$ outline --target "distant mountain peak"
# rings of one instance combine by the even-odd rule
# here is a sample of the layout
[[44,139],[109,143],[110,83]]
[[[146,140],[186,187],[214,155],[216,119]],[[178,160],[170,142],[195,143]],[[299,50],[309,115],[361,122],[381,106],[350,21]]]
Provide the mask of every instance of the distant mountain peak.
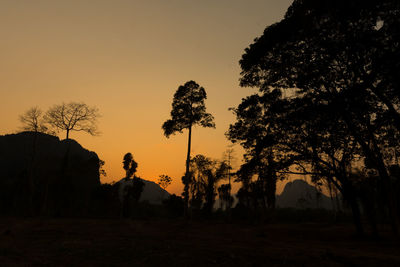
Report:
[[329,197],[320,192],[317,188],[303,180],[299,179],[295,180],[287,183],[282,193],[277,196],[277,206],[282,208],[286,207],[299,208],[320,208],[331,209],[332,205]]
[[[139,178],[143,181],[145,185],[139,201],[146,201],[152,204],[161,204],[163,200],[168,198],[170,195],[170,193],[162,188],[156,183],[155,182]],[[122,178],[120,181],[124,179],[126,178]]]

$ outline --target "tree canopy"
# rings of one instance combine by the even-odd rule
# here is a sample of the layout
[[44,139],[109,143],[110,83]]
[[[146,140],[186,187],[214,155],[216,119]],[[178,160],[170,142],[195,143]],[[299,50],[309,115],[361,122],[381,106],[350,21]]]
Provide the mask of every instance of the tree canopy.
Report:
[[[237,117],[237,122],[231,126],[227,136],[232,140],[240,142],[250,155],[248,163],[259,162],[261,153],[266,153],[275,163],[274,171],[288,171],[283,169],[295,164],[301,173],[311,175],[315,180],[326,179],[337,187],[351,204],[355,217],[359,217],[357,200],[362,198],[359,184],[367,182],[353,175],[355,168],[363,171],[365,178],[375,172],[384,196],[384,201],[390,215],[393,229],[397,231],[397,223],[396,200],[391,179],[390,169],[393,164],[398,164],[395,160],[399,151],[399,91],[398,76],[400,57],[399,47],[400,3],[394,0],[376,1],[340,1],[295,0],[287,12],[283,20],[266,28],[262,36],[256,39],[245,51],[239,63],[242,69],[240,82],[242,86],[255,87],[259,89],[259,93],[245,99],[234,111]],[[359,218],[356,218],[359,232],[362,231]]]
[[209,113],[207,113],[204,101],[207,97],[206,90],[194,81],[189,81],[179,87],[173,96],[172,109],[170,114],[172,119],[167,120],[162,126],[165,136],[168,137],[172,134],[179,132],[181,133],[184,129],[188,129],[197,124],[203,127],[209,127],[214,128],[215,124],[213,121],[213,116]]
[[186,163],[186,170],[184,178],[183,176],[184,192],[183,192],[185,207],[185,216],[187,216],[188,202],[189,202],[190,164],[191,136],[193,125],[200,125],[203,127],[208,127],[215,128],[214,118],[211,114],[206,112],[205,101],[207,97],[206,90],[194,81],[188,81],[183,85],[179,86],[173,97],[171,114],[171,118],[164,122],[162,128],[167,139],[172,134],[179,132],[181,133],[184,129],[188,129],[188,145]]
[[207,214],[211,213],[214,206],[217,188],[217,183],[224,179],[228,178],[228,174],[227,171],[229,167],[224,161],[217,161],[203,155],[199,154],[194,157],[191,161],[190,189],[189,189],[191,197],[190,201],[193,207],[197,209],[203,208],[203,209]]
[[19,116],[19,119],[22,124],[22,125],[21,129],[25,131],[29,131],[47,133],[49,130],[43,118],[43,113],[41,109],[36,106],[29,109]]
[[159,175],[159,177],[157,181],[157,183],[162,189],[166,190],[167,187],[171,184],[172,180],[172,178],[167,175]]
[[126,178],[131,178],[136,173],[138,165],[136,161],[133,159],[133,155],[129,152],[125,154],[123,158],[123,168],[126,172]]

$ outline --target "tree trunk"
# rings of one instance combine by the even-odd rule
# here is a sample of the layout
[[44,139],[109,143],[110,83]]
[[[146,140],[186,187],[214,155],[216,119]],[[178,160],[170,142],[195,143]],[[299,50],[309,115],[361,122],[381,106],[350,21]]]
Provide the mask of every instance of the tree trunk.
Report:
[[357,201],[357,199],[358,199],[356,190],[353,185],[349,182],[348,181],[344,183],[343,184],[343,191],[341,191],[341,192],[343,196],[350,206],[351,210],[352,210],[353,220],[356,230],[356,231],[359,236],[363,236],[364,234],[364,230],[361,219],[361,214],[360,207]]
[[273,210],[275,209],[276,199],[276,186],[277,180],[275,164],[275,163],[273,159],[272,152],[271,150],[268,156],[267,178],[266,182],[267,198],[268,209]]
[[370,125],[367,125],[367,127],[369,138],[373,145],[373,148],[370,148],[361,135],[353,125],[353,121],[349,118],[348,114],[343,114],[344,120],[350,132],[360,146],[367,158],[374,160],[375,166],[374,166],[378,173],[382,184],[383,192],[386,197],[385,202],[387,203],[389,211],[389,218],[392,230],[395,235],[398,235],[398,219],[397,217],[393,194],[391,186],[390,179],[387,169],[383,160],[383,156],[381,152],[379,147],[377,146],[377,142],[373,133],[370,128]]
[[191,141],[192,125],[190,125],[188,130],[188,147],[187,151],[186,168],[185,176],[184,191],[184,216],[187,217],[188,215],[188,210],[189,192],[189,180],[190,176],[189,172],[190,164],[190,157],[191,145]]
[[361,236],[364,235],[364,231],[361,220],[361,214],[359,206],[355,197],[351,196],[348,196],[348,200],[352,211],[354,224],[355,225],[357,234]]
[[70,139],[69,138],[69,131],[71,130],[67,129],[66,132],[66,140]]
[[[362,236],[364,235],[364,230],[361,219],[361,213],[359,205],[357,201],[358,197],[358,195],[356,189],[349,179],[348,179],[347,175],[343,175],[345,176],[338,176],[336,177],[339,182],[340,182],[342,186],[340,187],[334,183],[334,185],[339,191],[350,206],[352,212],[353,222],[356,229],[356,231],[357,235]],[[331,181],[334,182],[333,178]]]

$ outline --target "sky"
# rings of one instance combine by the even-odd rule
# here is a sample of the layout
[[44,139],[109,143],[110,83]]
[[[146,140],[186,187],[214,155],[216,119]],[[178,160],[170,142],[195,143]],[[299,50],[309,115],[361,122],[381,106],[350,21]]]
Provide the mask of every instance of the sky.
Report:
[[[102,183],[116,181],[124,177],[121,158],[130,151],[139,165],[137,175],[147,180],[156,181],[159,175],[166,174],[174,179],[168,191],[179,195],[183,189],[181,178],[185,171],[185,164],[187,144],[187,131],[166,138],[160,126],[169,118],[173,95],[179,86],[192,79],[205,88],[207,93],[206,108],[215,117],[216,129],[195,127],[192,134],[192,155],[201,154],[220,160],[230,144],[224,134],[236,119],[228,108],[237,106],[243,98],[253,93],[255,89],[239,87],[240,70],[239,61],[244,51],[266,27],[281,20],[293,0],[149,0],[143,1],[129,0],[0,0],[0,135],[16,133],[21,125],[17,117],[35,105],[44,111],[56,104],[75,102],[83,102],[90,106],[96,106],[102,115],[98,123],[101,135],[96,137],[71,131],[70,138],[77,140],[86,149],[96,152],[105,163],[106,177],[101,178]],[[242,149],[235,145],[236,166],[240,165]],[[59,138],[64,139],[66,133],[60,133]]]

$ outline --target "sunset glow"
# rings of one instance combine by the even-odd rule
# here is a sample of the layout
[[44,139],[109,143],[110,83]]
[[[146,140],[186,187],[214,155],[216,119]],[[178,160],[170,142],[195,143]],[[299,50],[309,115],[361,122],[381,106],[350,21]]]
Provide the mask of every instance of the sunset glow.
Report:
[[[101,182],[117,181],[123,177],[122,160],[124,153],[131,152],[139,165],[137,175],[145,179],[155,181],[162,173],[170,176],[174,179],[168,191],[178,194],[182,191],[181,177],[184,173],[187,142],[187,131],[167,138],[163,135],[161,125],[169,116],[173,94],[179,86],[190,80],[194,80],[206,89],[208,97],[206,101],[207,111],[215,117],[216,129],[194,127],[192,138],[192,156],[200,153],[219,160],[230,143],[224,134],[235,118],[227,108],[237,106],[242,98],[250,94],[254,89],[240,88],[238,82],[240,70],[238,62],[245,49],[255,37],[261,35],[266,26],[281,20],[292,0],[261,0],[243,1],[239,0],[201,1],[166,0],[134,1],[123,0],[109,1],[29,1],[18,1],[4,0],[0,5],[1,58],[0,65],[0,116],[1,135],[17,132],[19,125],[18,116],[31,107],[38,106],[44,111],[55,104],[64,102],[79,101],[98,108],[102,116],[99,120],[100,136],[96,137],[80,133],[72,132],[70,137],[76,140],[84,147],[97,153],[100,158],[106,162],[105,168],[107,175]],[[241,150],[237,145],[236,150],[237,165],[241,163]],[[59,138],[65,138],[65,133],[60,133]]]

